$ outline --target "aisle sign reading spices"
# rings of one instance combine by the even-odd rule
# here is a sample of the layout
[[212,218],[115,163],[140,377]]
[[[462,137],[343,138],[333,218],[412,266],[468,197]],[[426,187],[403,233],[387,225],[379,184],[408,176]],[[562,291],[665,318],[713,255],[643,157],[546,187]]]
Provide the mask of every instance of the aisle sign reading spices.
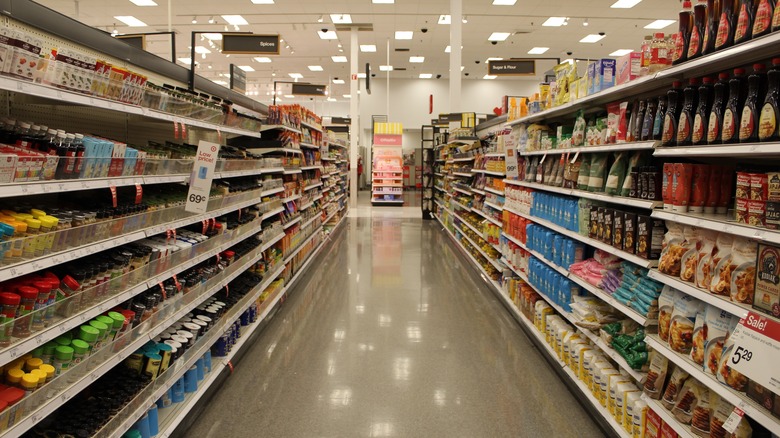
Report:
[[220,148],[219,144],[200,140],[195,162],[191,176],[185,211],[193,213],[205,213],[207,209],[209,197],[212,181],[214,177],[216,163]]
[[780,394],[780,377],[774,368],[780,361],[780,323],[750,311],[745,317],[741,319],[730,339],[734,342],[733,348],[729,353],[729,364],[731,368],[741,373],[753,381],[763,386],[776,394]]

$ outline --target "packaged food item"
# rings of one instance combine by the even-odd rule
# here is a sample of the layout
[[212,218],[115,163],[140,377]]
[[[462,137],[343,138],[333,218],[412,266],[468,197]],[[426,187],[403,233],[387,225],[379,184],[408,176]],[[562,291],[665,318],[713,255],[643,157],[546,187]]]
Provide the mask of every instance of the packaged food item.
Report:
[[608,115],[607,120],[607,133],[606,144],[613,144],[617,142],[617,138],[618,134],[620,117],[620,102],[614,102],[607,105],[607,111]]
[[[711,411],[711,407],[710,400],[713,396],[710,390],[705,386],[701,386],[699,390],[698,398],[695,405],[692,409],[691,420],[691,432],[696,435],[703,438],[709,438]],[[717,395],[713,395],[716,399]]]
[[755,201],[768,201],[768,175],[765,173],[751,173],[750,176],[750,192],[749,199]]
[[660,438],[663,422],[660,416],[655,412],[651,409],[648,409],[646,417],[646,423],[645,432],[643,436],[645,438]]
[[615,210],[608,208],[604,208],[604,222],[602,238],[603,242],[611,244],[613,238],[614,224],[614,220]]
[[645,436],[647,414],[649,409],[647,404],[644,400],[639,400],[634,403],[632,410],[632,425],[631,434],[632,438],[641,438]]
[[731,265],[735,267],[731,275],[730,294],[732,300],[739,303],[752,304],[754,295],[756,271],[757,245],[755,241],[740,237],[735,237],[732,249],[732,260]]
[[748,224],[749,209],[748,208],[750,200],[737,198],[735,202],[735,219],[737,223],[742,224]]
[[672,413],[679,422],[683,424],[691,424],[693,412],[701,397],[701,393],[707,389],[704,386],[694,378],[687,379],[678,395],[677,399],[673,408]]
[[617,196],[620,194],[627,172],[628,152],[623,151],[616,153],[614,162],[610,168],[606,181],[605,192],[610,195]]
[[624,213],[623,222],[623,243],[622,250],[632,254],[635,253],[637,229],[637,215],[633,213]]
[[676,367],[671,375],[661,400],[662,405],[669,410],[673,408],[679,392],[681,389],[685,381],[689,378],[689,374],[685,370],[680,367]]
[[720,73],[718,76],[718,81],[713,87],[713,102],[708,120],[707,135],[707,140],[708,144],[722,144],[722,129],[723,121],[728,95],[729,73]]
[[661,432],[659,436],[661,438],[678,438],[678,435],[674,429],[670,424],[664,422],[661,426]]
[[727,233],[721,233],[716,240],[716,249],[713,251],[712,264],[713,269],[712,274],[712,279],[709,289],[713,294],[725,296],[730,295],[731,274],[735,266],[732,266],[732,248],[734,241],[734,236]]
[[617,385],[615,401],[615,409],[614,418],[619,424],[623,424],[625,420],[626,405],[635,402],[641,391],[631,382],[625,382]]
[[752,430],[746,417],[741,418],[733,433],[726,431],[722,426],[734,410],[734,406],[725,399],[718,397],[717,405],[713,405],[713,409],[711,417],[710,428],[710,437],[749,438],[752,434]]
[[671,88],[667,93],[667,109],[664,117],[661,141],[661,146],[676,146],[677,140],[678,124],[682,110],[683,103],[682,100],[682,82],[678,81],[674,81]]
[[711,166],[702,164],[693,165],[693,173],[691,186],[692,188],[692,193],[689,206],[688,211],[692,213],[703,213],[708,197],[709,182]]
[[719,22],[717,28],[717,33],[714,46],[715,51],[730,47],[734,42],[734,35],[737,18],[737,10],[738,2],[731,1],[731,2],[721,2]]
[[591,163],[596,154],[589,154],[582,158],[582,163],[581,163],[577,180],[577,184],[576,188],[580,190],[587,190],[589,181]]
[[674,309],[672,314],[669,332],[669,345],[671,349],[679,353],[685,354],[689,354],[692,347],[693,335],[694,327],[696,316],[701,310],[703,306],[702,302],[685,293],[678,293],[674,303]]
[[627,376],[621,375],[617,375],[615,376],[610,376],[609,385],[609,393],[607,403],[607,408],[614,418],[616,416],[617,396],[621,384],[631,384],[631,378]]
[[653,352],[651,355],[650,363],[647,377],[644,384],[643,391],[649,398],[657,400],[661,398],[668,371],[669,365],[668,358],[657,352]]
[[747,224],[758,227],[765,227],[766,221],[766,201],[758,201],[748,200],[747,203]]
[[707,333],[704,352],[704,372],[716,376],[718,364],[720,360],[725,342],[727,336],[735,318],[729,313],[713,306],[706,306],[705,311],[705,325]]
[[752,307],[775,317],[780,317],[780,248],[762,243],[758,245],[757,254],[758,259],[757,263],[758,273],[755,286],[755,294]]
[[617,124],[616,143],[622,143],[626,142],[628,127],[629,119],[631,116],[629,105],[629,102],[621,102],[619,106],[618,120]]
[[644,215],[637,215],[637,240],[636,255],[643,258],[653,260],[658,259],[661,255],[664,237],[664,221],[660,220]]
[[664,163],[663,169],[662,196],[664,204],[664,210],[673,211],[674,199],[674,163]]
[[671,221],[668,225],[668,231],[664,236],[660,260],[658,268],[660,272],[676,277],[680,276],[682,264],[682,258],[687,249],[685,246],[685,237],[683,233],[683,229],[681,225]]
[[701,231],[699,228],[688,226],[684,226],[684,235],[685,239],[683,245],[685,249],[681,259],[681,265],[680,278],[686,282],[695,282],[696,278],[696,272],[698,267],[699,255],[699,249],[701,245],[702,236]]
[[748,383],[746,394],[752,399],[768,410],[772,411],[774,404],[774,394],[770,390],[759,384],[754,381],[750,380]]
[[736,190],[735,195],[737,199],[743,199],[747,200],[750,199],[751,178],[751,174],[747,172],[737,172],[736,186]]
[[730,360],[732,356],[735,347],[733,339],[731,335],[739,322],[737,318],[733,318],[731,322],[718,365],[716,378],[720,382],[738,391],[743,392],[746,390],[747,382],[747,377],[732,368]]
[[695,283],[697,287],[704,289],[709,289],[712,277],[712,254],[716,245],[718,233],[714,231],[701,229],[699,232],[701,237],[700,244],[698,248],[698,259],[696,271],[696,279]]
[[685,163],[675,163],[674,168],[673,191],[674,191],[673,200],[673,211],[684,213],[687,212],[691,196],[691,189],[693,173],[693,165]]
[[694,124],[699,90],[699,78],[691,78],[688,85],[683,89],[683,99],[682,110],[680,115],[676,139],[677,146],[690,146],[693,141]]
[[707,306],[702,306],[696,315],[695,320],[692,341],[692,346],[690,352],[690,356],[691,360],[701,366],[703,366],[704,360],[705,347],[707,339],[706,310]]
[[[759,117],[758,130],[758,134],[759,140],[763,142],[772,141],[777,141],[780,137],[780,132],[778,129],[778,124],[780,117],[780,58],[774,58],[772,61],[773,68],[767,73],[768,81],[768,88]],[[775,10],[778,15],[778,20],[780,25],[780,6]]]
[[672,319],[672,315],[677,297],[680,293],[675,289],[665,285],[658,299],[659,314],[658,333],[660,338],[665,342],[669,342],[669,333]]
[[613,216],[613,222],[612,241],[609,243],[616,248],[622,249],[623,245],[624,235],[624,214],[619,211],[614,211]]
[[734,75],[729,81],[729,97],[727,101],[724,113],[721,139],[724,144],[732,144],[739,142],[739,133],[740,117],[742,108],[741,105],[746,96],[744,89],[745,76],[746,70],[741,68],[734,69]]
[[572,146],[577,147],[585,145],[586,122],[583,109],[579,109],[577,113],[575,121],[574,128],[572,134]]

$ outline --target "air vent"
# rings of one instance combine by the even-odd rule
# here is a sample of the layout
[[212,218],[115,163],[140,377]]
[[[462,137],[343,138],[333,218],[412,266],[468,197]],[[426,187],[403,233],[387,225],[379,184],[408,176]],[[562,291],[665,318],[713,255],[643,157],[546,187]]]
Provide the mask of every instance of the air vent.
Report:
[[408,48],[396,48],[395,51],[398,52],[408,52],[411,50]]
[[369,32],[373,32],[373,23],[354,23],[352,24],[339,24],[335,25],[336,31],[350,31],[353,27],[357,27],[358,31],[364,32],[368,31]]
[[408,68],[400,67],[394,67],[393,71],[406,71],[407,69]]

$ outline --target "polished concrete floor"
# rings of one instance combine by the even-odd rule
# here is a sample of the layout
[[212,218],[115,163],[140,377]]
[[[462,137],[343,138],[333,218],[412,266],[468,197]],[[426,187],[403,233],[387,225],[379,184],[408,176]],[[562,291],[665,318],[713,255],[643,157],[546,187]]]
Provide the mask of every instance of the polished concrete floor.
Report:
[[194,437],[595,437],[604,436],[501,305],[434,221],[421,221],[419,207],[369,208],[363,195],[360,206],[351,210],[349,219],[315,268],[300,281],[293,293],[185,436]]

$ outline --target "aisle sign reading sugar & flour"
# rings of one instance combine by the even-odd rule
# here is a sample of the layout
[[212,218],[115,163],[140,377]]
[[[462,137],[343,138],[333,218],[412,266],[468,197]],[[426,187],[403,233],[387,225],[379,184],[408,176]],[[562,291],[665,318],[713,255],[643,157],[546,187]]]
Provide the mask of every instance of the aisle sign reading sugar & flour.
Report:
[[729,340],[733,342],[733,347],[729,353],[729,364],[731,368],[768,389],[776,394],[780,394],[780,377],[775,368],[780,361],[780,323],[750,311],[745,317],[741,319]]
[[198,147],[196,158],[191,176],[185,211],[193,213],[205,213],[207,209],[210,191],[220,148],[220,144],[204,141],[200,141]]

